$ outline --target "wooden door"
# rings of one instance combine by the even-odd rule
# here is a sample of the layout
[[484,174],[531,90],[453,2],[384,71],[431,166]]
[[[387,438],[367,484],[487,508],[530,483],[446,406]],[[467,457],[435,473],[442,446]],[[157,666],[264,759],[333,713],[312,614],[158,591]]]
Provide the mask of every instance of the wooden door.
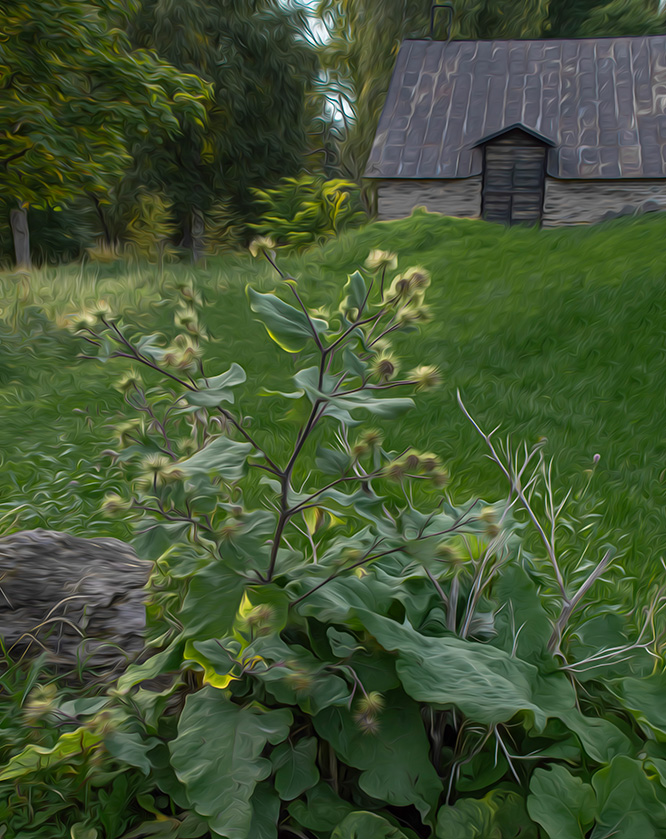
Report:
[[482,203],[482,217],[489,221],[510,225],[522,223],[536,225],[540,224],[543,206],[546,145],[519,130],[514,130],[489,142],[485,145]]

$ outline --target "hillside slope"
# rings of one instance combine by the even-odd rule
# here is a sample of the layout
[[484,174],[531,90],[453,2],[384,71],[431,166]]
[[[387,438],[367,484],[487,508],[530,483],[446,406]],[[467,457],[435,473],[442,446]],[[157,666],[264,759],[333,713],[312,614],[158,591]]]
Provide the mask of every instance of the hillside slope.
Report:
[[[422,213],[403,221],[374,224],[283,263],[300,281],[307,300],[324,307],[332,302],[332,292],[374,247],[396,251],[400,269],[422,264],[434,277],[428,299],[434,319],[395,347],[407,371],[417,363],[439,364],[445,382],[440,390],[419,397],[415,411],[385,430],[394,448],[411,443],[442,454],[453,476],[452,491],[462,497],[480,494],[489,499],[506,490],[454,399],[457,388],[482,426],[530,443],[545,435],[558,487],[582,486],[596,453],[601,456],[589,489],[599,504],[602,529],[624,546],[626,569],[644,581],[663,570],[659,559],[666,546],[664,430],[666,362],[665,349],[666,282],[664,264],[666,215],[621,220],[596,227],[544,231],[511,229]],[[152,269],[115,265],[47,269],[32,276],[30,289],[13,275],[0,276],[3,339],[0,348],[0,508],[2,529],[41,526],[128,537],[123,523],[102,520],[97,511],[103,493],[117,487],[118,476],[101,452],[112,444],[113,421],[123,402],[111,384],[119,368],[75,358],[80,349],[62,328],[61,316],[100,295],[147,331],[169,330],[173,315],[168,293],[175,279],[193,274],[191,267],[173,266],[159,282]],[[250,312],[244,290],[247,281],[275,285],[269,266],[244,257],[219,257],[195,274],[206,301],[204,320],[213,338],[208,349],[214,375],[236,360],[246,368],[249,380],[241,404],[279,445],[289,420],[256,394],[260,386],[274,387],[294,365],[288,356],[280,356]]]

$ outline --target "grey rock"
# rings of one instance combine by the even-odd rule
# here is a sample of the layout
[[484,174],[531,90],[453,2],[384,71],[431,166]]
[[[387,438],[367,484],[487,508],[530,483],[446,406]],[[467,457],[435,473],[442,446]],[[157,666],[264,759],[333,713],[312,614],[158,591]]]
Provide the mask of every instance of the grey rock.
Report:
[[75,672],[80,665],[85,665],[86,678],[111,679],[118,675],[142,651],[145,622],[145,588],[153,563],[139,560],[130,546],[119,540],[111,538],[84,539],[63,533],[39,529],[16,533],[0,538],[0,638],[13,661],[23,656],[34,657],[46,651],[47,661],[55,671],[63,674]]

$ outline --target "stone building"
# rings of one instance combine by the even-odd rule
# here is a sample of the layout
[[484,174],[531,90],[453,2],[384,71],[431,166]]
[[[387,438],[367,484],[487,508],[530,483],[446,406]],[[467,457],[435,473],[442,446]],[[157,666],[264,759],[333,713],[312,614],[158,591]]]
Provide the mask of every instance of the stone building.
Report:
[[406,217],[417,205],[449,216],[479,218],[509,224],[522,222],[546,227],[596,222],[615,214],[652,209],[666,209],[666,36],[553,40],[457,41],[410,40],[401,46],[365,174],[377,182],[379,219]]

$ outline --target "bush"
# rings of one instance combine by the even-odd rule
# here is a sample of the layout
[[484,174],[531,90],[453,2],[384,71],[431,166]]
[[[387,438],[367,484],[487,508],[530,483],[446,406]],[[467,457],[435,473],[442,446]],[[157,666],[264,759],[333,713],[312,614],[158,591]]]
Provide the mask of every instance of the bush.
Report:
[[[83,313],[73,327],[97,347],[100,358],[131,357],[135,365],[118,384],[135,417],[119,426],[116,459],[127,471],[126,491],[106,498],[107,512],[137,518],[136,552],[156,562],[150,611],[152,656],[120,678],[114,701],[134,737],[122,756],[131,767],[150,766],[151,778],[176,806],[199,815],[214,836],[242,839],[296,835],[318,839],[455,837],[657,836],[666,820],[666,724],[660,699],[666,684],[654,618],[663,597],[655,591],[646,612],[632,619],[589,597],[611,568],[612,548],[591,543],[574,562],[560,555],[557,538],[563,528],[590,539],[590,522],[565,517],[566,506],[553,489],[541,446],[514,453],[477,428],[510,486],[501,503],[454,503],[446,494],[447,472],[435,454],[414,448],[394,452],[362,417],[394,417],[415,405],[395,390],[437,387],[438,371],[424,364],[402,377],[390,341],[398,330],[412,330],[429,315],[424,300],[430,277],[418,267],[394,277],[395,256],[374,251],[364,269],[349,276],[337,313],[309,312],[296,280],[281,285],[289,299],[248,288],[250,304],[273,341],[299,361],[293,388],[266,396],[273,424],[289,410],[303,418],[286,456],[234,406],[234,390],[247,379],[240,365],[210,376],[202,366],[197,290],[183,287],[177,338],[167,347],[158,335],[138,336],[104,310]],[[541,551],[530,555],[523,532],[529,523],[541,538]],[[161,677],[160,693],[148,681]]]
[[262,207],[260,220],[250,227],[262,235],[274,237],[279,244],[297,247],[309,246],[351,227],[360,225],[367,219],[360,202],[360,190],[356,184],[341,179],[329,180],[307,175],[296,178],[284,178],[279,186],[273,189],[254,191],[259,203]]

